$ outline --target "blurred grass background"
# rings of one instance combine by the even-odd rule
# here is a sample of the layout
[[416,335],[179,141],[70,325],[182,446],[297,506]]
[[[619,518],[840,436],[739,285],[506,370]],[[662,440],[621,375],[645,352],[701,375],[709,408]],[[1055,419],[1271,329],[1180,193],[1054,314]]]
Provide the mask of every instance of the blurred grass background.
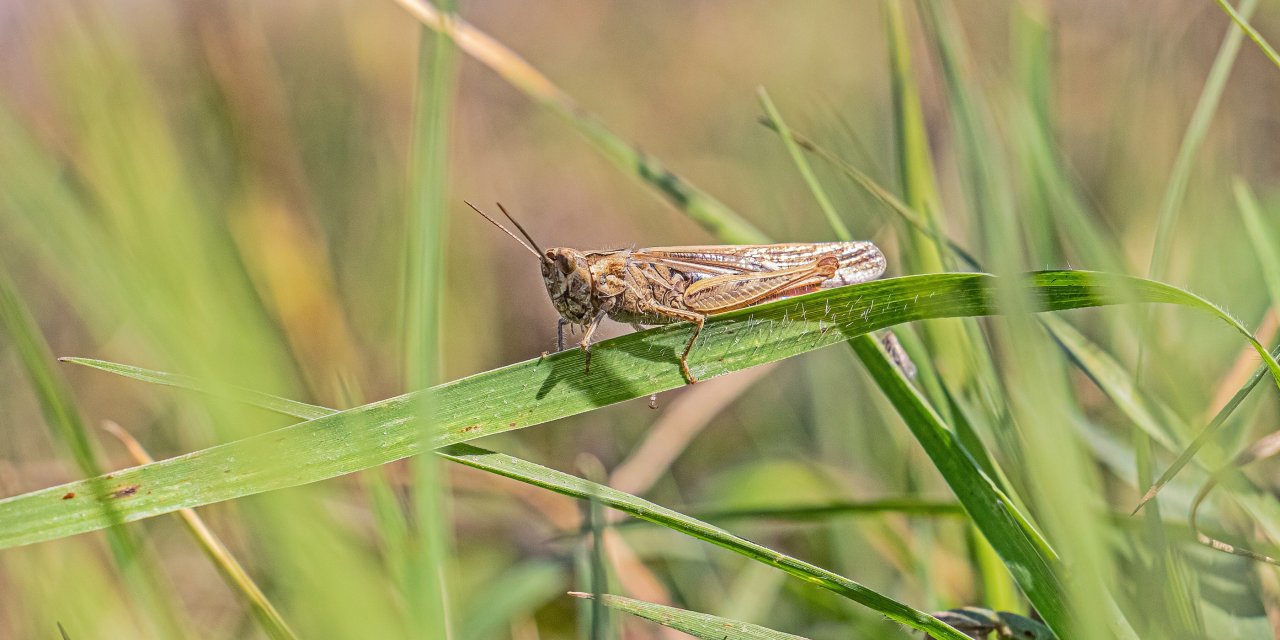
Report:
[[[461,205],[503,201],[542,244],[592,248],[705,243],[715,239],[608,162],[567,125],[474,60],[460,55],[448,153],[438,372],[406,363],[403,283],[414,117],[421,26],[392,2],[0,3],[0,260],[55,355],[85,355],[179,372],[338,408],[406,392],[405,379],[453,379],[533,356],[553,346],[555,316],[530,257]],[[1214,3],[1181,0],[1153,5],[1026,1],[997,6],[969,1],[953,6],[967,64],[948,72],[940,44],[950,28],[906,5],[905,23],[945,228],[995,269],[1081,267],[1146,275],[1176,154],[1230,21]],[[459,8],[468,21],[520,54],[614,130],[782,240],[829,240],[831,231],[776,135],[757,124],[756,86],[765,86],[792,126],[888,185],[901,185],[885,7],[880,3],[519,3],[472,0]],[[834,349],[661,396],[657,413],[633,402],[486,440],[484,446],[584,476],[597,468],[616,487],[689,512],[889,499],[950,502],[951,494],[875,386],[848,356]],[[410,464],[200,509],[301,637],[426,637],[406,584],[402,528],[414,527]],[[51,637],[59,620],[73,637],[261,637],[251,614],[172,517],[130,526],[138,552],[109,554],[106,536],[95,534],[4,551],[0,563],[0,637]],[[1246,40],[1193,161],[1160,278],[1189,288],[1258,327],[1275,303],[1259,261],[1279,240],[1280,72]],[[534,488],[453,465],[445,467],[448,606],[457,638],[560,638],[582,633],[584,606],[563,592],[587,589],[579,504]],[[1015,410],[993,413],[979,432],[994,435],[993,453],[1054,534],[1053,491],[1075,492],[1097,512],[1127,513],[1141,493],[1133,468],[1149,464],[1130,421],[1056,351],[1049,382],[997,332],[989,354]],[[1090,543],[1058,549],[1103,575],[1141,638],[1211,631],[1215,637],[1260,637],[1280,616],[1276,571],[1194,546],[1182,527],[1194,473],[1161,505],[1170,547],[1154,546],[1141,518],[1076,531]],[[1006,575],[992,577],[989,553],[961,515],[830,514],[814,519],[745,518],[727,524],[737,533],[842,573],[925,611],[974,604],[1026,612]],[[615,592],[815,637],[909,637],[877,613],[669,531],[645,525],[616,529],[605,555]],[[1146,333],[1121,309],[1065,315],[1192,428],[1199,428],[1239,385],[1240,340],[1193,313],[1160,308]],[[116,440],[98,436],[102,420],[115,421],[164,458],[286,424],[246,407],[62,367],[104,469],[133,464]],[[11,343],[0,339],[0,495],[10,496],[83,476],[41,409]],[[923,269],[889,213],[827,165],[813,164],[852,232],[885,248],[895,275]],[[1215,462],[1276,423],[1274,390],[1265,387],[1232,418],[1227,441],[1205,455]],[[997,138],[965,140],[951,72],[985,105]],[[1033,164],[1024,106],[1051,131],[1052,180]],[[1171,622],[1141,608],[1168,583],[1192,605]],[[958,388],[978,389],[966,362],[919,360]],[[1239,178],[1259,200],[1261,228],[1242,220],[1231,184]],[[1219,527],[1261,547],[1252,524],[1225,501]],[[1086,477],[1047,470],[1062,445],[1076,451]],[[664,637],[649,623],[615,618],[616,633],[629,638]],[[1280,10],[1264,1],[1252,21],[1264,35],[1280,32]],[[974,196],[979,163],[1008,199]],[[1069,223],[1068,202],[1100,233],[1097,243]],[[1265,462],[1251,476],[1264,497],[1275,487]],[[996,207],[1006,206],[1012,232],[992,225]],[[928,344],[961,359],[969,343]],[[1280,523],[1274,499],[1264,499],[1263,514]],[[1160,449],[1155,473],[1173,457]]]

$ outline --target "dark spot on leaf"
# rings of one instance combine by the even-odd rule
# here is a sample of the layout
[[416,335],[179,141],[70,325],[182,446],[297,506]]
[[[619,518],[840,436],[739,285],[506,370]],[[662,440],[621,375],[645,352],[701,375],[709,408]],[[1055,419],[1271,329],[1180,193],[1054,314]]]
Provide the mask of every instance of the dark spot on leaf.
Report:
[[74,492],[67,492],[62,496],[62,500],[67,500],[72,499],[76,497],[76,493]]
[[474,424],[465,427],[460,431],[463,433],[470,433],[478,430],[482,428],[482,424]]
[[112,497],[117,498],[127,497],[136,493],[140,485],[130,485],[120,488],[113,492]]

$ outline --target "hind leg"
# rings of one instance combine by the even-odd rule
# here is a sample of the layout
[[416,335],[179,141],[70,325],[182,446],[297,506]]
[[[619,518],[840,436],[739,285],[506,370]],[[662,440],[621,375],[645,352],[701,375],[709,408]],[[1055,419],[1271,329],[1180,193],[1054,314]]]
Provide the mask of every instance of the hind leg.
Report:
[[687,358],[704,325],[707,315],[687,310],[674,308],[656,304],[651,304],[649,309],[654,313],[694,323],[695,329],[679,359],[681,370],[684,377],[689,384],[695,384],[697,380],[690,370],[687,362]]

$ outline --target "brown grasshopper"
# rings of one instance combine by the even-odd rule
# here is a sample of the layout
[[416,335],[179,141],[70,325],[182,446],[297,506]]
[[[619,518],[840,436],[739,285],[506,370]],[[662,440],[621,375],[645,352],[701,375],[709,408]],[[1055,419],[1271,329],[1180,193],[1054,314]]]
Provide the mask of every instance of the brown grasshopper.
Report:
[[625,250],[583,251],[562,247],[543,250],[500,203],[499,209],[523,236],[523,240],[470,203],[466,204],[538,257],[547,291],[560,316],[557,327],[557,349],[563,349],[563,331],[566,323],[585,327],[581,345],[589,372],[591,336],[605,317],[637,327],[687,321],[695,327],[679,359],[682,374],[690,384],[698,382],[688,367],[687,358],[708,316],[814,291],[869,281],[880,277],[887,267],[884,255],[871,241],[737,245],[661,247]]

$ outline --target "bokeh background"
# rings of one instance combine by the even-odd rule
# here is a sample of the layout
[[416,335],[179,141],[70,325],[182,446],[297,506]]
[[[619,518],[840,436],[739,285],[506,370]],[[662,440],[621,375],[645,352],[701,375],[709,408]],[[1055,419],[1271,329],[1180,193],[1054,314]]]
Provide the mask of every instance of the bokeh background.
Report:
[[[0,260],[55,355],[87,356],[183,373],[334,407],[353,406],[405,392],[401,289],[413,105],[422,28],[391,1],[0,2]],[[527,59],[608,126],[782,240],[830,240],[827,224],[776,135],[758,124],[757,86],[766,87],[793,127],[898,190],[885,6],[879,2],[510,2],[466,0],[459,11],[470,22]],[[798,507],[882,499],[951,504],[953,497],[880,393],[843,349],[831,349],[660,396],[656,412],[640,400],[486,440],[481,445],[574,473],[602,469],[613,486],[689,511]],[[969,58],[965,79],[994,106],[1027,99],[1044,107],[1062,184],[1108,242],[1108,265],[1063,239],[1028,243],[1024,268],[1115,268],[1145,276],[1176,155],[1230,20],[1208,0],[1027,2],[954,4]],[[446,381],[535,356],[554,345],[555,316],[532,258],[462,204],[504,202],[542,244],[589,248],[708,243],[714,239],[634,177],[607,161],[566,123],[479,63],[462,55],[449,144],[439,378]],[[412,501],[407,464],[200,509],[303,638],[415,637],[375,493],[387,487],[405,509]],[[263,637],[250,614],[173,517],[134,524],[166,588],[145,602],[125,587],[99,533],[0,552],[0,638],[53,637],[60,621],[74,638],[162,637],[174,629],[203,638]],[[572,500],[454,465],[445,468],[450,496],[449,603],[459,638],[567,638],[582,635],[582,608],[564,592],[583,588],[582,511]],[[1273,302],[1231,186],[1239,179],[1256,194],[1275,245],[1280,191],[1280,71],[1246,40],[1192,163],[1163,278],[1224,306],[1251,328],[1262,324]],[[619,528],[609,560],[618,593],[757,623],[813,638],[913,637],[877,614],[770,569],[671,532],[640,524]],[[745,518],[723,523],[736,532],[835,570],[926,611],[990,602],[977,559],[987,552],[962,516],[874,511],[809,519]],[[62,364],[64,377],[108,467],[132,465],[120,443],[96,429],[106,420],[121,424],[158,457],[173,456],[288,424],[262,412]],[[1135,371],[1143,341],[1144,386],[1192,424],[1200,425],[1240,383],[1240,337],[1189,311],[1160,310],[1156,329],[1144,337],[1116,311],[1078,311],[1067,316]],[[9,496],[79,478],[66,448],[47,423],[10,342],[0,338],[0,495]],[[1177,542],[1215,637],[1260,637],[1280,615],[1273,569]],[[949,234],[990,254],[964,192],[965,169],[930,31],[908,3],[906,23]],[[1137,498],[1128,422],[1085,376],[1071,371],[1069,386],[1082,428],[1075,441],[1093,468],[1100,507],[1125,514]],[[819,163],[818,171],[852,231],[885,247],[892,275],[909,271],[897,220],[856,185]],[[1275,425],[1275,389],[1263,382],[1218,457]],[[628,638],[664,637],[650,622],[615,619],[613,632]],[[1265,1],[1252,22],[1280,40],[1280,6]],[[1018,149],[1015,119],[995,118],[996,146]],[[1040,34],[1045,67],[1029,66],[1028,34]],[[1163,515],[1185,540],[1185,499]],[[1116,560],[1118,592],[1142,602]],[[1264,494],[1271,483],[1265,464],[1250,476]],[[1052,206],[1020,215],[1041,222],[1057,216]],[[1011,177],[1026,170],[1017,152],[1008,154]],[[1228,529],[1250,537],[1247,519]]]

